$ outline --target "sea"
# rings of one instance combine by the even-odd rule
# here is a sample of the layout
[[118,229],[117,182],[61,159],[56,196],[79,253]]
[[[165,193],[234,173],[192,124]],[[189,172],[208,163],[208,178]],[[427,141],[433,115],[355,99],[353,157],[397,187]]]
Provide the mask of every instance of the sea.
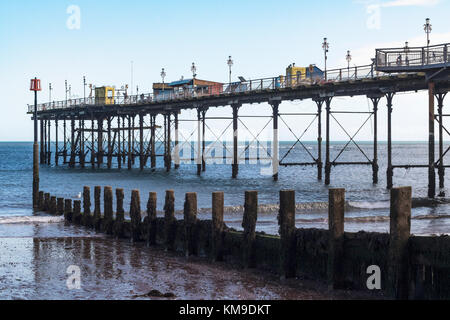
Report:
[[[32,210],[32,142],[0,142],[0,299],[130,299],[141,298],[143,293],[156,289],[162,292],[172,292],[180,299],[227,298],[286,298],[284,291],[275,284],[271,286],[261,279],[253,279],[224,267],[219,278],[212,267],[182,260],[145,247],[114,239],[74,226],[66,226],[62,218]],[[296,227],[301,228],[328,228],[327,206],[328,188],[346,188],[345,230],[349,232],[368,231],[389,232],[389,204],[390,192],[386,188],[386,173],[387,145],[380,141],[378,150],[379,184],[372,184],[372,167],[368,165],[332,166],[330,186],[325,186],[323,181],[317,180],[317,168],[312,166],[280,166],[278,182],[272,179],[270,163],[263,161],[244,161],[240,164],[238,179],[232,179],[231,163],[207,162],[205,173],[197,177],[195,163],[182,163],[178,169],[167,172],[163,167],[163,158],[158,158],[156,169],[146,168],[140,171],[138,158],[130,171],[125,164],[122,169],[92,168],[88,162],[85,168],[68,168],[65,164],[40,165],[40,189],[59,197],[79,199],[84,186],[110,186],[125,190],[125,210],[129,208],[131,190],[139,189],[141,199],[141,209],[145,210],[149,192],[158,192],[157,208],[162,216],[165,190],[174,190],[176,217],[181,220],[185,192],[197,192],[200,219],[211,219],[211,194],[215,191],[223,191],[225,196],[225,223],[232,228],[241,229],[245,190],[257,190],[259,206],[257,230],[270,234],[278,234],[277,216],[280,190],[289,189],[296,190]],[[427,201],[427,168],[394,169],[394,186],[412,186],[413,200],[411,231],[413,235],[438,235],[450,233],[450,202],[444,197],[432,202]],[[428,145],[424,142],[393,142],[393,164],[427,164]],[[347,145],[343,142],[332,142],[330,148],[332,161],[338,156],[338,161],[364,161],[373,156],[373,145],[369,142]],[[298,162],[310,162],[317,151],[317,142],[305,142],[292,148],[294,142],[282,141],[279,151],[283,163]],[[81,289],[67,289],[68,267],[79,266],[83,276]],[[194,286],[204,274],[211,274],[211,279],[198,287]],[[436,191],[449,195],[450,191],[446,189]],[[241,151],[249,147],[240,145]]]

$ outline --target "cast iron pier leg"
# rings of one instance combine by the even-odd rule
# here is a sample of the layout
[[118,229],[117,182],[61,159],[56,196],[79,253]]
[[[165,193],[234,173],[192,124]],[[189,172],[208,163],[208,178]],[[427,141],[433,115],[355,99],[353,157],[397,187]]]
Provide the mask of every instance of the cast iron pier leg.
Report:
[[237,178],[239,168],[238,149],[238,111],[241,105],[239,104],[232,104],[233,116],[233,152],[232,173],[232,178]]
[[325,171],[325,185],[329,185],[330,183],[331,164],[330,161],[330,107],[332,98],[330,97],[329,97],[325,99],[326,107],[326,150]]
[[392,156],[392,120],[392,103],[393,97],[395,93],[391,92],[386,94],[387,104],[387,123],[388,135],[387,140],[388,138],[387,145],[388,152],[387,157],[387,189],[391,189],[393,186],[393,177]]
[[428,82],[429,96],[429,146],[428,150],[429,154],[428,173],[428,198],[435,198],[435,191],[436,187],[435,182],[435,170],[434,166],[435,158],[435,151],[434,120],[435,122],[434,115],[434,90],[435,86],[434,82]]

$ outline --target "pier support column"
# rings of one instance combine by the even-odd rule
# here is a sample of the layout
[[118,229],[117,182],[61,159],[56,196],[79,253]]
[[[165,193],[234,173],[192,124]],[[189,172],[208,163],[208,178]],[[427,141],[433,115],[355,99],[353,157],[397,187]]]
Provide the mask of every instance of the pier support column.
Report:
[[57,166],[59,165],[58,152],[58,120],[56,117],[55,122],[55,165]]
[[49,118],[48,122],[48,126],[47,127],[48,131],[48,135],[47,137],[48,141],[47,146],[47,164],[50,165],[51,165],[51,121]]
[[71,118],[71,129],[70,154],[70,158],[69,167],[73,168],[75,165],[75,150],[76,152],[75,145],[75,119],[73,118]]
[[63,146],[63,162],[66,163],[67,163],[67,137],[66,119],[64,119],[63,126],[63,133],[64,137]]
[[40,126],[40,164],[43,164],[44,162],[44,120],[42,119],[39,120]]
[[407,251],[411,225],[411,207],[412,203],[411,199],[412,187],[404,187],[400,188],[395,188],[391,189],[390,209],[390,237],[388,255],[388,292],[397,299],[408,299],[408,256]]
[[107,159],[107,168],[110,169],[112,168],[112,156],[113,148],[112,143],[111,128],[111,124],[112,118],[113,117],[109,116],[107,118],[107,148],[108,152]]
[[43,119],[43,156],[42,163],[45,164],[47,163],[47,119]]
[[127,139],[126,138],[125,120],[126,116],[123,116],[122,119],[122,130],[123,134],[122,139],[122,160],[121,160],[123,164],[125,164],[126,158],[126,154],[125,143]]
[[232,178],[237,178],[239,169],[239,165],[238,144],[238,111],[241,106],[241,104],[232,104],[231,107],[232,107],[233,115],[233,152],[232,173]]
[[128,139],[127,143],[128,151],[128,159],[127,157],[128,170],[131,170],[132,168],[132,153],[131,128],[131,116],[128,116]]
[[373,141],[373,152],[372,171],[373,175],[372,180],[373,180],[373,184],[377,184],[378,182],[378,173],[379,169],[378,162],[378,148],[377,123],[377,119],[378,105],[381,98],[381,96],[369,96],[370,100],[372,101],[373,107],[374,132]]
[[330,183],[331,166],[330,159],[330,113],[331,107],[330,109],[332,97],[328,97],[325,99],[326,107],[326,150],[325,171],[325,185],[329,185]]
[[155,147],[156,143],[156,115],[151,115],[151,136],[150,140],[151,146],[151,157],[150,155],[151,161],[151,167],[153,172],[156,166],[156,152]]
[[95,159],[96,155],[95,148],[95,138],[94,140],[95,134],[95,124],[94,119],[92,114],[91,119],[91,155],[90,159],[92,168],[95,168]]
[[197,167],[197,175],[200,176],[202,171],[203,156],[202,151],[202,146],[201,141],[202,133],[201,129],[202,127],[201,123],[202,121],[201,110],[199,107],[197,110],[197,155],[196,159]]
[[274,181],[278,181],[279,173],[279,144],[278,129],[279,107],[281,101],[275,100],[277,101],[271,101],[269,102],[272,107],[273,115],[273,136],[272,159],[273,179]]
[[168,113],[167,116],[167,126],[166,145],[166,171],[169,172],[170,172],[172,164],[172,157],[171,152],[172,154],[171,145],[171,113]]
[[85,166],[85,150],[84,146],[85,142],[84,133],[85,135],[84,126],[84,119],[79,119],[79,123],[80,133],[79,138],[80,136],[79,149],[80,147],[79,159],[80,165],[83,169]]
[[431,81],[428,84],[429,106],[428,118],[429,120],[429,146],[428,151],[429,155],[428,172],[428,198],[434,198],[436,190],[434,161],[435,163],[435,130],[434,123],[435,119],[434,106],[434,95],[435,83]]
[[323,161],[322,160],[322,110],[323,102],[325,102],[321,99],[316,99],[318,100],[315,100],[317,107],[318,127],[318,131],[317,144],[318,148],[317,159],[317,178],[319,181],[322,180]]
[[388,126],[387,143],[387,163],[387,189],[391,189],[393,185],[393,178],[392,155],[392,103],[393,97],[395,93],[391,92],[386,94],[387,104],[387,128]]
[[438,163],[439,163],[438,169],[439,181],[439,188],[441,189],[439,195],[441,197],[445,196],[445,193],[443,189],[445,186],[444,180],[445,174],[444,162],[443,155],[444,157],[443,135],[443,128],[444,130],[443,121],[443,104],[446,93],[438,93],[436,96],[438,103],[439,130],[439,159]]
[[180,154],[179,145],[179,129],[178,112],[177,110],[174,114],[175,135],[175,141],[174,154],[175,158],[174,160],[175,164],[174,168],[177,169],[180,167],[180,157],[179,152]]
[[144,116],[143,114],[139,114],[139,162],[140,170],[142,171],[144,168],[144,133],[143,126]]
[[121,124],[120,120],[121,118],[119,115],[117,118],[117,158],[116,156],[117,160],[118,169],[121,169],[122,165],[121,154],[122,150],[121,145]]
[[103,162],[103,157],[104,153],[103,148],[103,117],[102,119],[101,117],[97,119],[97,144],[98,144],[97,151],[97,168],[101,168],[100,167]]
[[132,149],[131,156],[131,160],[133,167],[135,164],[135,141],[136,143],[135,134],[135,115],[132,115],[132,127],[131,144],[131,151]]

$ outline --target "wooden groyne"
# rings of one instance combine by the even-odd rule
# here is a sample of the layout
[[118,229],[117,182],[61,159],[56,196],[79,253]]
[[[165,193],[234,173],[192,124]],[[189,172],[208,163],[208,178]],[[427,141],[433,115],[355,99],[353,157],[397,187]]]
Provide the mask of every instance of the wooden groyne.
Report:
[[[135,242],[144,241],[150,246],[158,246],[170,251],[182,252],[187,256],[198,256],[207,257],[213,261],[225,261],[239,267],[260,269],[278,274],[283,278],[299,277],[326,281],[331,289],[382,290],[387,296],[398,299],[450,299],[450,236],[414,236],[410,235],[411,215],[411,187],[395,188],[391,190],[390,233],[360,232],[354,233],[344,232],[345,189],[329,189],[329,229],[304,229],[295,227],[295,190],[280,190],[280,202],[278,218],[280,236],[256,232],[258,200],[258,191],[247,191],[245,195],[244,213],[242,225],[244,231],[237,231],[226,226],[223,219],[224,205],[224,192],[213,192],[212,197],[212,220],[198,220],[197,215],[197,193],[186,193],[184,207],[184,218],[180,220],[175,219],[174,190],[167,190],[165,196],[164,217],[157,217],[157,194],[153,192],[149,194],[146,211],[142,211],[139,190],[132,190],[129,215],[131,220],[126,219],[123,205],[124,189],[115,189],[117,212],[113,212],[113,188],[108,186],[103,188],[103,213],[101,206],[102,187],[96,186],[94,190],[94,211],[91,215],[90,187],[83,187],[83,201],[58,198],[42,191],[38,192],[38,210],[64,216],[67,223],[85,226],[118,238],[125,238]],[[376,278],[379,269],[379,286]]]

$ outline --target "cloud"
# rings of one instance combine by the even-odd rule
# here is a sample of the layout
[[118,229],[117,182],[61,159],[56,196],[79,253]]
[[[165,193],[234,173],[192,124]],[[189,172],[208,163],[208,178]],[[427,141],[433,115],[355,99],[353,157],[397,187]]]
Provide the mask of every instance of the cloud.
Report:
[[440,1],[441,0],[396,0],[392,1],[379,3],[381,7],[392,7],[411,6],[433,6],[437,5]]

